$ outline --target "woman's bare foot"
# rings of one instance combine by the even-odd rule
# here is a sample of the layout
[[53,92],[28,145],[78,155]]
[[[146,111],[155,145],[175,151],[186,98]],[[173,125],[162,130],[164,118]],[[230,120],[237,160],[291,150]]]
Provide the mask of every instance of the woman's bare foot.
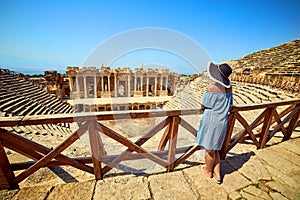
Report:
[[207,170],[205,165],[199,165],[199,167],[202,173],[204,173],[207,177],[212,178],[212,172],[210,172]]

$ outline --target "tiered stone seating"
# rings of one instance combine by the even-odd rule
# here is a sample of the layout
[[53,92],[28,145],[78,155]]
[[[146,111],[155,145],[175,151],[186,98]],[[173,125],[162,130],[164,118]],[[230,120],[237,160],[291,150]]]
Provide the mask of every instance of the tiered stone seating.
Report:
[[226,62],[234,68],[234,73],[232,77],[233,81],[249,83],[260,85],[266,85],[277,91],[281,91],[284,93],[283,98],[291,98],[295,97],[299,98],[300,90],[300,39],[291,42],[285,43],[278,46],[252,53],[238,60],[234,60]]
[[202,96],[205,91],[205,83],[200,82],[202,81],[201,77],[197,78],[193,81],[189,83],[180,91],[166,103],[163,108],[166,109],[182,109],[199,108],[200,106]]
[[[233,92],[233,104],[251,104],[271,102],[277,101],[288,100],[295,98],[293,95],[286,93],[282,91],[273,89],[268,86],[250,83],[246,83],[232,82]],[[201,104],[202,97],[207,88],[205,81],[203,81],[201,77],[199,77],[184,87],[184,89],[179,92],[168,102],[164,105],[163,109],[186,109],[199,108]]]
[[287,73],[299,73],[300,53],[300,40],[294,40],[294,41],[282,44],[282,45],[264,50],[259,51],[248,55],[238,60],[229,61],[228,63],[232,66],[237,70],[243,68],[250,68],[256,71],[274,73],[282,72]]
[[[291,97],[292,98],[297,97],[295,98],[300,98],[300,82],[296,81],[297,80],[291,81],[286,81],[278,80],[275,78],[274,80],[270,80],[262,78],[244,77],[243,77],[239,75],[233,75],[232,80],[232,81],[241,84],[239,85],[247,84],[248,86],[255,87],[252,89],[261,89],[266,91],[267,93],[275,95],[274,98],[276,98],[277,94],[284,94],[283,96]],[[263,94],[266,92],[262,93]]]
[[298,96],[299,94],[297,93],[291,94],[285,91],[283,91],[279,89],[270,87],[270,86],[255,84],[244,84],[243,88],[248,89],[249,92],[252,91],[252,93],[255,93],[263,98],[265,102],[276,101],[289,100],[294,98]]
[[27,115],[61,113],[69,113],[74,112],[71,106],[63,102],[51,95],[40,89],[34,85],[32,85],[26,81],[17,78],[11,74],[1,74],[0,82],[1,88],[1,103],[0,110],[6,114],[6,115],[10,115],[14,116],[19,115]]
[[[29,83],[21,78],[19,78],[8,70],[4,72],[1,68],[0,75],[0,116],[4,117],[13,116],[40,115],[44,115],[60,113],[73,113],[74,109],[68,104],[63,102],[55,97],[42,90],[38,87]],[[26,126],[9,127],[8,130],[19,134],[23,133],[27,134],[32,133],[39,134],[47,132],[55,133],[59,135],[63,134],[70,133],[69,124],[57,124],[55,125],[48,125]]]

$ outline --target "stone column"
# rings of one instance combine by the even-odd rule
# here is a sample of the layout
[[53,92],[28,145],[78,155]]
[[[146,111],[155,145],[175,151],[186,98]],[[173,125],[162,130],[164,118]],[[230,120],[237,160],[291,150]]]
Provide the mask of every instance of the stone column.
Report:
[[173,82],[173,95],[175,95],[176,89],[177,76],[176,78],[174,75]]
[[110,92],[111,91],[110,86],[110,73],[108,76],[108,91]]
[[128,85],[127,83],[128,87],[127,86],[128,93],[128,97],[132,96],[130,94],[130,75],[128,75]]
[[86,80],[86,76],[83,77],[84,83],[84,98],[87,98],[87,89]]
[[160,91],[162,91],[163,80],[163,76],[161,76],[160,83]]
[[166,79],[165,86],[166,84],[165,88],[166,86],[165,91],[167,91],[168,83],[168,77],[166,77]]
[[146,91],[146,95],[148,98],[149,92],[149,77],[147,75],[147,80]]
[[70,91],[73,92],[73,78],[71,77],[70,76],[69,81]]
[[137,78],[134,74],[134,92],[136,92],[137,82]]
[[102,91],[100,92],[104,92],[104,79],[103,81],[104,77],[105,76],[101,76],[101,89]]
[[140,77],[141,85],[140,91],[143,91],[143,76]]
[[115,97],[117,97],[117,77],[115,73],[114,76],[114,87],[115,93]]
[[155,83],[154,92],[154,96],[157,96],[157,77],[155,77]]
[[96,75],[94,75],[94,98],[97,98],[97,84]]
[[79,76],[76,76],[76,81],[75,79],[76,83],[76,90],[79,94],[80,93],[80,89],[79,86],[80,88],[79,83]]

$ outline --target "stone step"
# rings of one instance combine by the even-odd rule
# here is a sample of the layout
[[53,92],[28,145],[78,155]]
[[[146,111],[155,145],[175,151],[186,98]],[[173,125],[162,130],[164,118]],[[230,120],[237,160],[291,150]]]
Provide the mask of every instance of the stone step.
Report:
[[79,182],[75,181],[70,183],[53,185],[40,185],[33,187],[26,187],[19,190],[0,190],[0,199],[61,199],[65,200],[70,199],[161,199],[260,199],[299,199],[300,195],[300,137],[295,138],[263,149],[228,157],[221,162],[221,166],[223,179],[223,183],[219,185],[201,172],[197,163],[190,167],[185,167],[170,173],[165,173],[151,174],[147,176],[140,175],[140,176],[129,175],[119,176],[111,176],[98,181],[92,180]]

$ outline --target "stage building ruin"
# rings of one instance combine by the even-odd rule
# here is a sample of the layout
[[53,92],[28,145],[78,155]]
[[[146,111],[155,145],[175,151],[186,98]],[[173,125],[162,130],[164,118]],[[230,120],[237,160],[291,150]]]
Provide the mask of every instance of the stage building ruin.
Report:
[[69,82],[70,98],[68,102],[80,111],[97,111],[143,109],[153,109],[160,105],[164,104],[169,98],[175,94],[180,85],[180,79],[181,75],[171,72],[167,69],[145,69],[142,67],[136,68],[132,70],[129,68],[115,68],[105,67],[102,65],[99,70],[95,67],[85,67],[81,68],[77,67],[67,67],[66,78]]

